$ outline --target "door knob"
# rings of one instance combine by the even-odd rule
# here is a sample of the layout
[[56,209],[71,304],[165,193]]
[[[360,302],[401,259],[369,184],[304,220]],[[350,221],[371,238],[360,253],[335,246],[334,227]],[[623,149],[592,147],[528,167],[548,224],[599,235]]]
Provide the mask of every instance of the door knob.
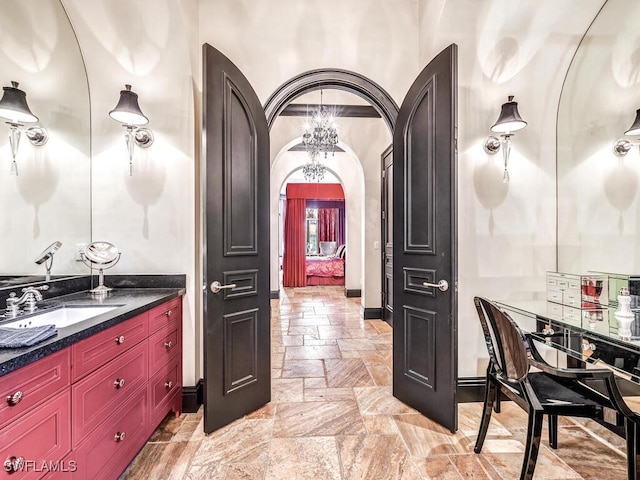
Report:
[[423,286],[428,287],[435,287],[444,292],[448,290],[449,286],[448,282],[446,280],[442,279],[437,284],[425,282],[424,281]]
[[232,289],[236,287],[236,284],[231,284],[223,285],[218,281],[213,281],[211,285],[211,290],[213,293],[217,293],[224,289]]

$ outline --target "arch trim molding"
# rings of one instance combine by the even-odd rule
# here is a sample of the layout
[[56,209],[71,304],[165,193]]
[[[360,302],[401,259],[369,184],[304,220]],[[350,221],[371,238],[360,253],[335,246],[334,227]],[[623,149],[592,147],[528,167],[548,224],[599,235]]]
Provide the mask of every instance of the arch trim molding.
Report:
[[268,125],[270,130],[277,116],[296,98],[305,93],[325,88],[331,88],[346,91],[354,94],[368,101],[383,118],[392,133],[394,130],[399,108],[390,95],[380,86],[366,77],[357,73],[340,69],[316,69],[301,74],[292,78],[277,88],[265,103],[264,108]]

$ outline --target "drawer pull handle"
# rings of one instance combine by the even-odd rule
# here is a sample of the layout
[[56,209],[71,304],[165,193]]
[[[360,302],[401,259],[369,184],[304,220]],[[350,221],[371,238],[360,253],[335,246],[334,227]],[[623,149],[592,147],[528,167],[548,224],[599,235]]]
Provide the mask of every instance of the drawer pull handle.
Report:
[[170,341],[166,342],[165,341],[164,346],[168,349],[170,349],[173,345],[174,344]]
[[126,435],[124,431],[123,432],[119,432],[115,434],[114,439],[115,442],[120,442],[125,440]]
[[165,382],[165,386],[167,389],[171,389],[173,385],[173,382],[171,381],[167,381],[169,382]]
[[125,337],[123,334],[115,339],[116,344],[120,345],[125,342]]
[[165,312],[165,316],[170,317],[172,314],[172,310],[167,310],[169,311]]
[[14,473],[22,469],[24,465],[25,459],[23,456],[19,457],[11,456],[6,459],[3,466],[5,471],[9,474]]
[[121,379],[117,379],[114,381],[114,385],[116,389],[119,389],[124,387],[125,383],[125,379],[123,378]]
[[22,391],[17,391],[12,395],[7,396],[7,402],[9,406],[14,406],[18,404],[22,399],[24,395]]

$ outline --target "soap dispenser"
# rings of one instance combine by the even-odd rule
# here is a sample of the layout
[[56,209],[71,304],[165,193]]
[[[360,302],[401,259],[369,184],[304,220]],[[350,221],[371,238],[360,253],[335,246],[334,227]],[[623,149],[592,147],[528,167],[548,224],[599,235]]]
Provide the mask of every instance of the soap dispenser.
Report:
[[631,299],[628,289],[623,287],[617,297],[618,303],[618,307],[614,314],[615,317],[618,324],[618,334],[621,339],[626,340],[631,340],[631,323],[634,319],[634,314],[630,309]]

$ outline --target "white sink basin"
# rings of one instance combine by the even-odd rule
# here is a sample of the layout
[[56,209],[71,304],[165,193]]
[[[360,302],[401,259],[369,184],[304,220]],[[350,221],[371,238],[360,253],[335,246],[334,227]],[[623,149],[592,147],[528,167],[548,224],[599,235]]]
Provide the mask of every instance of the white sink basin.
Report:
[[119,304],[110,306],[64,306],[55,310],[51,310],[22,319],[15,320],[5,324],[0,324],[0,327],[19,328],[23,328],[34,327],[53,324],[58,328],[64,328],[118,308]]

